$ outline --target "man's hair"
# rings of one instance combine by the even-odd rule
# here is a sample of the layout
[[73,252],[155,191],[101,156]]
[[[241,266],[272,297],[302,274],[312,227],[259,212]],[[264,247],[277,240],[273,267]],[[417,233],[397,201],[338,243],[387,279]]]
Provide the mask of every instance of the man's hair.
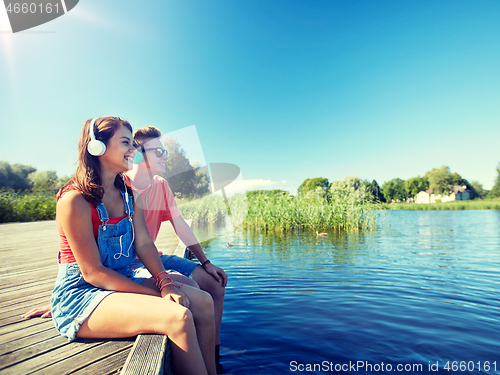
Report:
[[136,130],[133,134],[134,139],[135,143],[139,146],[143,146],[145,143],[155,138],[158,138],[162,136],[162,135],[161,131],[157,128],[153,126],[146,126]]

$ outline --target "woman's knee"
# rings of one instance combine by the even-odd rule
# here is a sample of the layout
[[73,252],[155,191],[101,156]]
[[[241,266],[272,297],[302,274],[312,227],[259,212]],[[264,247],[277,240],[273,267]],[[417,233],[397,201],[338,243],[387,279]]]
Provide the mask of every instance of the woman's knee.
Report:
[[166,333],[169,335],[174,335],[180,333],[184,333],[188,330],[194,327],[194,320],[192,312],[190,310],[179,305],[165,311],[165,318],[164,320],[165,328],[168,332]]

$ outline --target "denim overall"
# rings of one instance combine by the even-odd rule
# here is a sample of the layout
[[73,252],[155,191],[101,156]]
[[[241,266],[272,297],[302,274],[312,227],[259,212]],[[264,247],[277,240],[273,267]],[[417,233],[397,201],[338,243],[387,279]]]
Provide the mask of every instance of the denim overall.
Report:
[[[72,263],[60,264],[57,278],[51,299],[53,321],[57,330],[71,341],[75,340],[77,332],[82,324],[105,297],[114,292],[98,288],[86,282],[76,262]],[[127,217],[123,218],[118,224],[113,225],[107,224],[109,219],[102,202],[96,207],[101,223],[98,230],[98,247],[102,264],[107,267],[129,278],[138,283],[142,282],[145,278],[135,278],[129,266],[136,257],[133,244],[134,238],[134,230],[132,225],[133,205],[132,198],[126,193],[121,191],[125,206]]]

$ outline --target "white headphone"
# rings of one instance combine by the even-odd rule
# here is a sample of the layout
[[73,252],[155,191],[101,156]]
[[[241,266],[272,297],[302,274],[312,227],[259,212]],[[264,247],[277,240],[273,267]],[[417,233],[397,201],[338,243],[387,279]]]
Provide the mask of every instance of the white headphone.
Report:
[[96,139],[95,137],[94,130],[94,126],[96,119],[95,117],[91,122],[89,129],[90,136],[91,140],[88,144],[87,149],[89,153],[90,154],[94,156],[100,156],[104,154],[106,150],[106,145],[101,141]]

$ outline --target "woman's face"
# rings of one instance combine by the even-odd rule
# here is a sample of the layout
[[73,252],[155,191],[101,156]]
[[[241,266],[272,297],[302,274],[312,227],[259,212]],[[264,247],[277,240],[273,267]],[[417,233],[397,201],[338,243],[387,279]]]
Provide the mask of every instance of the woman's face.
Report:
[[152,174],[155,175],[162,174],[166,172],[166,163],[169,157],[163,152],[159,158],[158,155],[162,150],[166,150],[164,146],[161,142],[159,138],[154,139],[144,143],[145,155],[143,164],[146,166],[146,157]]
[[110,172],[117,173],[132,169],[133,164],[132,164],[136,151],[132,142],[133,139],[131,131],[125,126],[121,126],[110,139],[106,147],[106,152],[101,156],[99,158],[102,167],[107,168]]

